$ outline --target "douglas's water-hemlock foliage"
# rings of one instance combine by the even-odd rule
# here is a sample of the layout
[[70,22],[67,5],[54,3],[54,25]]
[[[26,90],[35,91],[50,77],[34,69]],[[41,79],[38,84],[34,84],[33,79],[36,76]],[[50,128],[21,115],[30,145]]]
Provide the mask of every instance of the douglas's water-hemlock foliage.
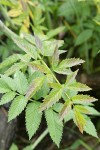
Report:
[[[79,129],[81,133],[85,132],[95,137],[98,137],[95,127],[91,121],[90,115],[99,115],[99,112],[93,108],[92,102],[94,102],[98,100],[88,95],[84,95],[83,91],[88,91],[92,89],[84,84],[80,83],[76,81],[76,77],[78,70],[72,72],[71,67],[84,63],[83,59],[75,58],[69,58],[62,60],[58,57],[63,53],[65,53],[65,51],[59,49],[63,44],[63,40],[49,40],[47,36],[41,36],[39,37],[36,35],[33,36],[28,34],[24,34],[20,36],[18,36],[10,30],[0,21],[0,28],[7,36],[13,40],[13,42],[24,52],[21,54],[15,54],[9,57],[0,64],[0,69],[4,69],[6,71],[2,74],[0,74],[0,91],[3,95],[1,99],[0,104],[1,105],[11,102],[8,114],[8,121],[10,121],[18,116],[25,109],[25,119],[26,129],[28,133],[30,140],[38,129],[42,119],[42,115],[44,114],[46,119],[48,131],[52,139],[56,144],[59,147],[63,132],[64,123],[72,119],[76,125]],[[57,78],[55,74],[66,75],[66,81],[62,84]]]

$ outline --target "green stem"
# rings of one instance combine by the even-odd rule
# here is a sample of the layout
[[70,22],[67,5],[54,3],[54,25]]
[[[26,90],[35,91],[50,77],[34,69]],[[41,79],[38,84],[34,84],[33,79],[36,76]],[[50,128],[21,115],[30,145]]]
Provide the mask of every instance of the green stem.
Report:
[[17,36],[17,35],[4,25],[4,24],[0,19],[0,30],[6,35],[13,40],[13,38]]
[[85,53],[86,61],[86,65],[87,73],[89,74],[90,73],[89,60],[89,51],[87,45],[87,43],[85,43]]
[[48,133],[48,129],[46,129],[39,137],[34,143],[35,144],[31,145],[31,149],[34,150],[36,147],[42,140]]
[[[61,85],[61,83],[59,81],[50,69],[47,65],[41,58],[41,56],[39,56],[39,58],[41,61],[45,66],[46,68],[47,66],[47,68],[50,72],[52,76],[55,80],[57,83]],[[70,98],[66,92],[66,96],[68,97],[69,100]]]
[[47,26],[49,30],[52,29],[52,26],[50,13],[48,10],[48,6],[49,7],[46,0],[44,0],[44,3],[43,4],[45,8],[45,13]]

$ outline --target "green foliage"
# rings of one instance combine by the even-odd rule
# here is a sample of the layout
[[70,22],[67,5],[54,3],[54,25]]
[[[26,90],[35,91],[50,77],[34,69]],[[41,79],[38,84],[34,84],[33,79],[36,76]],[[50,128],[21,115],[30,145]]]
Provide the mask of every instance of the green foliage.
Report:
[[79,64],[84,63],[84,61],[80,59],[72,58],[70,59],[66,59],[62,61],[59,65],[59,68],[66,68],[71,67],[77,65],[81,65]]
[[38,90],[41,89],[42,85],[43,85],[44,77],[37,77],[37,78],[33,80],[33,81],[30,85],[27,91],[26,92],[26,98],[29,99],[34,95],[35,95]]
[[7,84],[10,90],[16,91],[16,85],[14,80],[6,75],[1,75],[2,80]]
[[[37,57],[33,47],[33,51],[30,51],[35,43],[34,39],[31,35],[29,35],[34,33],[40,36],[41,36],[42,33],[42,40],[49,39],[53,39],[51,38],[58,37],[59,39],[63,39],[66,41],[63,48],[68,50],[66,57],[79,57],[86,60],[86,62],[83,67],[83,71],[85,69],[88,73],[92,73],[100,70],[99,66],[95,65],[96,63],[96,59],[100,57],[99,56],[98,52],[100,49],[99,36],[100,38],[100,27],[99,29],[100,21],[100,15],[99,11],[100,9],[99,2],[95,0],[88,1],[82,0],[84,1],[72,0],[68,1],[63,1],[55,0],[54,2],[51,0],[46,1],[42,0],[36,0],[32,1],[30,0],[26,1],[14,0],[15,1],[5,0],[6,1],[1,0],[0,3],[0,11],[5,20],[6,25],[15,32],[22,37],[23,37],[29,41],[30,43],[25,44],[20,44],[19,47],[23,47],[23,50],[30,49],[29,54],[33,53],[32,57],[38,58]],[[18,53],[20,52],[18,47],[10,40],[9,39],[5,40],[5,36],[1,31],[0,34],[0,39],[1,44],[0,49],[0,55],[3,61],[6,57],[7,57],[13,53]],[[49,55],[50,56],[52,52],[50,50],[49,53],[45,50],[45,56]],[[62,72],[68,74],[69,70],[64,69]],[[52,49],[51,41],[48,42],[48,43],[51,49]],[[61,70],[55,69],[60,74]],[[18,38],[17,41],[15,39],[15,43],[17,42],[18,45]],[[45,43],[41,46],[44,46],[46,49]],[[45,38],[45,34],[47,35]],[[29,44],[32,43],[33,45]]]
[[[63,17],[63,23],[66,27],[67,28],[66,35],[67,35],[64,40],[66,41],[65,47],[69,50],[67,54],[67,57],[77,56],[85,59],[86,61],[86,63],[84,65],[84,69],[89,73],[95,72],[97,65],[95,65],[96,61],[96,58],[100,57],[98,56],[97,55],[100,48],[100,44],[98,40],[100,36],[100,26],[99,28],[100,22],[100,8],[99,1],[88,1],[82,0],[84,1],[73,0],[69,0],[71,1],[66,1],[62,2],[58,9],[58,15],[61,17]],[[99,67],[98,68],[99,70]]]
[[77,37],[75,45],[76,44],[77,45],[81,45],[81,44],[86,42],[87,40],[91,38],[93,31],[89,29],[88,29],[86,30],[85,30]]
[[71,72],[69,68],[75,66],[75,65],[79,65],[84,62],[83,60],[74,58],[70,58],[72,59],[66,59],[61,61],[58,65],[59,66],[54,67],[54,71],[60,74],[62,74],[66,75],[71,74]]
[[[45,97],[49,92],[50,89],[49,89],[49,85],[48,84],[46,78],[45,79],[43,79],[43,73],[40,72],[40,71],[36,71],[34,72],[35,73],[30,76],[29,81],[31,84],[33,80],[36,79],[35,81],[37,81],[37,79],[40,79],[36,77],[42,77],[42,78],[40,78],[41,79],[40,85],[37,87],[37,89],[40,89],[36,91],[36,93],[34,94],[34,96],[33,96],[34,99],[37,99],[37,100],[40,99],[41,97]],[[43,85],[40,87],[41,84]],[[43,82],[42,79],[43,79]],[[38,84],[36,83],[36,84]],[[37,79],[36,78],[37,78]],[[38,80],[39,81],[39,80]]]
[[81,133],[83,133],[85,125],[86,125],[86,121],[83,115],[83,114],[80,113],[80,110],[79,112],[77,108],[74,108],[74,121],[78,127]]
[[87,117],[87,122],[84,128],[84,131],[89,134],[95,137],[98,137],[97,132],[94,125],[90,119],[90,118]]
[[69,86],[65,88],[69,89],[73,91],[73,90],[78,91],[87,91],[91,90],[91,88],[84,84],[76,82],[77,83],[75,83],[68,85]]
[[69,100],[65,102],[62,109],[61,108],[60,115],[60,119],[63,120],[66,115],[67,117],[67,115],[70,111],[72,106],[72,102]]
[[15,144],[12,144],[11,148],[10,146],[10,150],[18,150],[18,148]]
[[14,74],[14,81],[16,84],[16,91],[19,93],[24,95],[25,94],[28,87],[28,82],[25,76],[22,72],[18,71]]
[[5,71],[5,74],[9,76],[10,75],[11,75],[16,72],[20,69],[22,69],[27,65],[23,62],[18,62],[20,63],[16,63],[9,68],[7,68],[9,69]]
[[62,137],[63,129],[63,125],[62,121],[59,120],[59,116],[58,113],[54,112],[51,108],[45,111],[45,115],[48,127],[49,132],[52,139],[57,145],[59,147],[60,142]]
[[15,55],[8,56],[10,57],[6,59],[1,63],[0,64],[0,69],[4,68],[11,65],[16,62],[19,58],[17,55],[18,54],[13,54]]
[[29,103],[26,109],[26,128],[28,132],[30,140],[34,134],[35,134],[39,127],[41,120],[42,115],[43,114],[39,113],[39,108],[41,103],[37,102],[31,102],[33,103]]
[[[71,67],[78,65],[84,62],[82,59],[72,58],[66,58],[63,60],[59,59],[60,52],[59,48],[63,42],[55,40],[50,40],[46,39],[44,40],[36,35],[33,38],[35,42],[34,45],[29,40],[23,39],[12,32],[0,21],[0,27],[4,33],[12,39],[16,44],[18,46],[24,51],[24,54],[18,56],[19,58],[16,63],[11,65],[10,69],[6,70],[6,72],[0,76],[0,93],[5,93],[1,99],[1,104],[4,104],[12,100],[13,100],[10,107],[8,114],[8,119],[9,121],[15,118],[25,109],[26,113],[25,115],[26,121],[26,128],[28,132],[30,138],[35,134],[38,129],[41,122],[42,113],[45,113],[45,117],[47,122],[47,127],[50,135],[52,139],[56,144],[59,147],[63,131],[63,119],[65,123],[66,121],[73,119],[75,124],[79,129],[82,134],[85,131],[90,134],[91,130],[88,130],[89,124],[93,130],[92,136],[97,137],[96,130],[93,124],[87,118],[88,115],[99,115],[99,112],[95,110],[92,106],[92,102],[94,102],[98,99],[96,99],[87,95],[80,94],[79,92],[87,91],[91,90],[91,88],[83,84],[76,81],[76,76],[79,70],[72,71]],[[57,72],[61,74],[67,74],[67,79],[63,84],[57,79],[56,74]],[[18,67],[16,71],[15,65],[19,63],[24,64],[24,67]],[[52,65],[49,64],[49,59],[52,59]],[[57,58],[57,64],[54,60],[54,58]],[[57,69],[61,72],[55,70]],[[48,56],[47,54],[48,51]]]
[[16,95],[16,93],[12,91],[9,91],[9,92],[3,95],[1,99],[0,104],[1,105],[5,104],[13,100]]
[[30,56],[32,56],[33,59],[37,59],[37,52],[35,50],[34,46],[30,44],[30,43],[23,39],[20,39],[16,37],[17,38],[13,39],[14,43],[24,51]]
[[17,116],[23,111],[27,104],[27,100],[24,96],[20,95],[21,96],[17,96],[13,101],[10,107],[8,117],[8,121],[10,121],[15,118],[17,117],[15,116]]
[[94,102],[98,100],[94,98],[89,96],[90,95],[85,95],[79,94],[75,96],[72,98],[73,103],[76,104],[82,104],[86,102],[87,103]]
[[49,108],[53,106],[52,105],[59,101],[61,98],[62,92],[62,88],[56,90],[52,90],[49,94],[49,96],[48,94],[41,105],[40,110],[40,111],[44,111],[44,110]]
[[86,143],[88,142],[83,139],[78,139],[76,140],[75,141],[72,145],[71,143],[71,146],[69,146],[63,150],[71,150],[69,149],[74,150],[80,148],[81,145],[83,149],[83,147],[87,150],[91,150],[91,146],[90,146]]

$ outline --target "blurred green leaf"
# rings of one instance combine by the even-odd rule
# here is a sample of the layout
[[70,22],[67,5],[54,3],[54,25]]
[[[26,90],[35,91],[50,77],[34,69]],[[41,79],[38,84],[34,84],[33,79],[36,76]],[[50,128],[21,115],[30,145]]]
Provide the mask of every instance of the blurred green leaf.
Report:
[[77,46],[82,44],[87,41],[92,37],[93,31],[89,29],[88,29],[86,30],[85,30],[79,34],[76,40],[75,45]]

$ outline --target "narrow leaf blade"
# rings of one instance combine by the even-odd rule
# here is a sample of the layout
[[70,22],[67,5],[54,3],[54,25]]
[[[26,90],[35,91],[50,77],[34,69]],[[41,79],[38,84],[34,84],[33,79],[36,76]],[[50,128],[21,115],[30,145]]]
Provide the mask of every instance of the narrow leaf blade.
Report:
[[79,64],[84,63],[84,60],[77,58],[67,58],[69,59],[62,60],[60,64],[59,63],[59,68],[65,68],[74,67],[72,66],[81,65]]
[[60,97],[61,99],[62,93],[62,88],[57,90],[52,90],[48,96],[45,97],[47,98],[45,98],[43,103],[42,103],[40,107],[40,111],[44,111],[44,110],[49,108],[53,106],[52,105],[59,101]]
[[80,112],[75,109],[74,112],[74,119],[76,120],[74,120],[79,129],[82,134],[83,132],[85,124],[86,126],[86,121],[84,117]]
[[78,104],[89,103],[97,101],[98,100],[93,97],[88,96],[90,95],[77,94],[79,95],[76,95],[73,97],[72,98],[73,103]]
[[77,82],[75,83],[74,83],[70,85],[67,86],[67,89],[78,91],[87,91],[91,90],[91,88],[84,84]]

